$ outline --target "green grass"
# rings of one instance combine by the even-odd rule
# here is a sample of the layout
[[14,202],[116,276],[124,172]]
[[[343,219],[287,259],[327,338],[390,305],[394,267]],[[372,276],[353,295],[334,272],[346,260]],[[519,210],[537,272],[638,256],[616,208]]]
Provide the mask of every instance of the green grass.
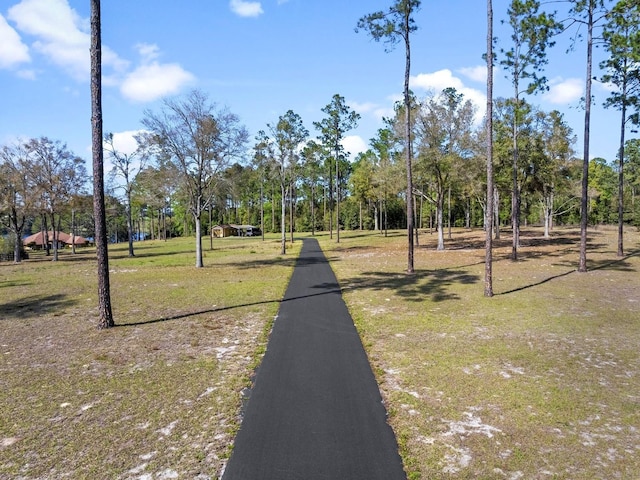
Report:
[[[615,230],[603,228],[590,232],[589,273],[577,274],[578,231],[557,228],[551,240],[542,239],[537,229],[524,230],[520,262],[509,261],[510,240],[507,236],[495,246],[494,298],[483,298],[483,232],[455,230],[445,252],[435,252],[435,235],[422,234],[416,253],[416,275],[406,276],[406,238],[401,231],[388,235],[343,231],[339,245],[325,233],[317,236],[336,273],[379,382],[409,479],[583,479],[640,478],[640,314],[640,237],[637,231],[626,232],[627,257],[617,259]],[[64,253],[56,264],[36,253],[24,264],[0,263],[0,479],[172,477],[216,478],[229,453],[240,422],[241,395],[264,351],[266,340],[302,242],[296,242],[285,257],[280,255],[276,236],[266,239],[217,239],[212,251],[205,240],[205,269],[194,268],[193,239],[137,243],[135,258],[128,258],[125,244],[111,248],[112,301],[117,328],[98,332],[94,252]]]
[[616,258],[613,228],[590,232],[589,273],[577,274],[578,231],[557,229],[550,241],[540,238],[540,230],[525,230],[519,263],[508,261],[510,237],[498,243],[495,254],[493,299],[483,298],[484,267],[481,232],[456,231],[445,252],[435,252],[435,236],[422,235],[423,246],[416,249],[415,276],[402,273],[406,268],[406,238],[398,233],[391,236],[369,235],[322,243],[342,285],[347,303],[359,329],[378,378],[410,477],[430,479],[503,478],[555,478],[578,479],[640,478],[640,313],[640,248],[638,231],[627,232],[628,257]]
[[110,262],[113,311],[117,327],[106,331],[97,331],[97,288],[95,256],[91,249],[73,255],[66,251],[56,264],[36,251],[22,265],[0,263],[0,474],[0,478],[136,478],[144,474],[167,475],[179,474],[183,478],[216,478],[228,456],[239,422],[242,389],[250,383],[250,378],[263,353],[270,327],[289,279],[300,241],[281,259],[277,240],[239,239],[216,240],[213,250],[205,250],[205,269],[194,268],[194,239],[175,239],[167,242],[153,241],[136,244],[136,257],[128,258],[125,244],[110,248]]

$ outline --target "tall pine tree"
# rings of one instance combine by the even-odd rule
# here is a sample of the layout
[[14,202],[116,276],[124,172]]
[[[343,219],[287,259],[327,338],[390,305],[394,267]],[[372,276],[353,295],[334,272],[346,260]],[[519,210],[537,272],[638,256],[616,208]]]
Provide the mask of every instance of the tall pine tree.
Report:
[[418,29],[412,15],[420,8],[421,0],[398,0],[386,11],[379,11],[362,17],[358,22],[356,31],[363,29],[368,32],[375,41],[384,41],[390,49],[402,40],[405,45],[405,63],[404,90],[403,94],[405,111],[405,151],[407,182],[406,199],[408,250],[408,260],[407,273],[414,274],[414,247],[413,234],[414,226],[412,165],[411,124],[411,101],[409,87],[411,60],[410,35]]
[[115,324],[112,313],[110,294],[106,219],[104,188],[103,143],[101,76],[101,31],[100,0],[91,0],[91,14],[90,18],[91,30],[91,47],[90,51],[91,63],[92,150],[93,162],[93,204],[95,223],[95,239],[97,254],[98,277],[99,321],[98,328],[103,329],[113,327]]
[[[607,21],[604,27],[603,35],[606,49],[609,54],[609,58],[601,63],[600,67],[606,71],[601,80],[616,87],[604,104],[605,107],[613,107],[621,110],[620,138],[618,161],[618,241],[617,256],[624,256],[624,159],[625,131],[627,122],[638,124],[638,111],[640,103],[640,3],[636,0],[620,0],[607,16]],[[630,108],[636,110],[631,115],[627,115]]]

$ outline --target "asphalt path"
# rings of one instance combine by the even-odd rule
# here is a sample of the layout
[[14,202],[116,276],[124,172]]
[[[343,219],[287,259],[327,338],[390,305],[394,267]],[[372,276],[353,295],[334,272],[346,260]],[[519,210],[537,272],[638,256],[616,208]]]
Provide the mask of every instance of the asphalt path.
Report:
[[262,363],[258,370],[231,456],[222,478],[228,480],[406,480],[395,437],[386,420],[386,411],[364,349],[342,297],[337,280],[316,239],[305,239],[303,246],[273,328]]

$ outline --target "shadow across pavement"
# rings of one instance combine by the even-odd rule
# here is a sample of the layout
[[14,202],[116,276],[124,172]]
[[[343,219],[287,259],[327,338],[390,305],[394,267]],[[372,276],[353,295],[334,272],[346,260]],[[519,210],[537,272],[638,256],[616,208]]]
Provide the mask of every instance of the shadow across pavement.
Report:
[[301,252],[274,325],[263,361],[257,373],[231,457],[222,478],[226,480],[300,480],[340,479],[395,480],[406,479],[394,434],[387,421],[379,390],[360,339],[342,297],[336,277],[315,239],[305,239]]

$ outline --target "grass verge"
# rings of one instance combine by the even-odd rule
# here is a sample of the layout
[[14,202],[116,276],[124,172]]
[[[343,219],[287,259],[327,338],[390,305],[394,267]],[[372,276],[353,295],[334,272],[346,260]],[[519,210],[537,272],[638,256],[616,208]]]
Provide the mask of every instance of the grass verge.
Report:
[[[401,231],[386,237],[370,233],[344,232],[340,244],[319,234],[374,367],[410,479],[523,478],[640,478],[640,392],[639,365],[640,239],[637,232],[627,232],[628,256],[616,258],[615,230],[601,229],[590,233],[589,273],[576,273],[578,231],[558,228],[548,241],[535,229],[524,230],[520,262],[508,261],[509,239],[496,243],[494,273],[495,298],[483,299],[483,233],[457,230],[444,252],[435,252],[435,238],[424,234],[416,251],[416,275],[406,276],[406,238]],[[56,264],[39,255],[20,265],[0,264],[0,479],[83,478],[215,478],[223,467],[239,423],[241,393],[262,355],[272,320],[288,282],[300,242],[281,259],[278,240],[224,239],[205,252],[205,269],[193,268],[193,239],[137,243],[136,257],[128,259],[125,244],[111,249],[112,300],[118,328],[97,332],[95,264],[93,253],[64,254]]]
[[509,261],[510,237],[495,245],[494,298],[483,298],[484,264],[483,233],[456,230],[444,253],[435,251],[435,235],[422,235],[415,259],[416,275],[406,276],[406,235],[395,231],[387,238],[374,234],[343,234],[340,244],[324,240],[322,244],[337,275],[379,381],[410,478],[447,479],[503,478],[508,479],[585,479],[640,478],[640,314],[640,238],[636,230],[626,232],[627,257],[617,258],[615,229],[602,228],[589,233],[589,273],[577,273],[579,231],[557,228],[547,241],[537,229],[524,229],[520,262]]
[[259,363],[273,319],[289,279],[300,243],[296,243],[285,257],[280,257],[278,240],[238,239],[217,239],[212,250],[205,250],[205,269],[194,268],[193,238],[136,243],[136,257],[128,258],[125,244],[110,247],[110,274],[114,315],[118,327],[105,331],[97,331],[97,289],[95,255],[91,250],[72,255],[65,251],[57,263],[37,253],[20,265],[0,263],[0,478],[43,479],[72,478],[112,479],[117,478],[216,478],[228,456],[239,422],[242,389],[249,384],[253,368]]

